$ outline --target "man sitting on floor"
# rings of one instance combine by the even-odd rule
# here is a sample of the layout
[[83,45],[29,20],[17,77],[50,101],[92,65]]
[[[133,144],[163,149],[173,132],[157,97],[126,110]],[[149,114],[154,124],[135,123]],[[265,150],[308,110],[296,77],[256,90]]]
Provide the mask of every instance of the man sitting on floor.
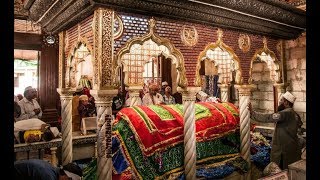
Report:
[[21,100],[18,103],[21,108],[21,115],[15,120],[23,120],[27,119],[36,118],[41,119],[42,115],[42,111],[40,106],[36,100],[35,98],[37,97],[37,91],[36,89],[31,87],[32,86],[29,86],[25,88],[24,95],[25,97]]

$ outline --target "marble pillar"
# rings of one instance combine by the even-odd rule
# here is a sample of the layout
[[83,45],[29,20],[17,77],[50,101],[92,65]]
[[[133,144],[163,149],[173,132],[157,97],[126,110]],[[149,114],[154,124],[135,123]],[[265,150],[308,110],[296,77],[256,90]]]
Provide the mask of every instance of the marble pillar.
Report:
[[185,89],[178,88],[178,91],[182,93],[183,108],[184,120],[184,168],[185,175],[187,180],[195,180],[196,178],[196,136],[195,131],[196,133],[195,122],[195,105],[196,95],[201,89],[201,87],[188,87]]
[[72,162],[73,149],[72,140],[72,101],[73,93],[75,92],[75,88],[59,88],[61,89],[57,89],[57,91],[60,95],[61,105],[61,110],[62,122],[61,126],[62,136],[62,165],[65,165]]

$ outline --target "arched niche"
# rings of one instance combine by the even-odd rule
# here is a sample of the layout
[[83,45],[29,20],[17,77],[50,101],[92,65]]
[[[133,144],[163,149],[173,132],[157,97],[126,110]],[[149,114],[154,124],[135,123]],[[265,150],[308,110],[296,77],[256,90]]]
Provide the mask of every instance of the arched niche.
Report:
[[253,108],[260,110],[262,112],[270,113],[275,111],[277,106],[277,102],[278,102],[276,89],[274,85],[282,82],[281,71],[280,66],[280,62],[275,55],[276,54],[267,48],[267,42],[266,38],[263,39],[264,47],[256,51],[251,61],[249,84],[254,84],[258,87],[252,91],[252,96],[251,100]]
[[[152,17],[149,22],[149,33],[141,37],[136,37],[127,42],[126,45],[117,53],[118,68],[123,68],[125,85],[130,86],[144,86],[144,80],[143,76],[148,70],[144,68],[150,63],[156,64],[162,61],[171,60],[171,63],[175,68],[177,72],[177,76],[176,81],[179,87],[185,88],[187,85],[187,81],[185,73],[184,62],[183,56],[179,50],[174,47],[174,46],[168,39],[160,37],[154,33],[155,21]],[[159,66],[153,66],[155,67],[162,68]]]
[[219,28],[217,32],[218,34],[218,40],[214,43],[212,43],[208,44],[198,57],[198,60],[196,70],[196,74],[195,85],[200,87],[203,83],[201,79],[202,79],[200,74],[201,64],[202,61],[207,60],[211,61],[217,69],[217,73],[219,76],[219,82],[223,84],[228,84],[232,81],[235,81],[236,84],[241,84],[241,72],[240,61],[238,57],[234,52],[233,49],[226,45],[222,40],[222,33],[223,33]]
[[[226,45],[222,40],[223,33],[219,28],[217,32],[218,34],[218,40],[214,43],[208,44],[198,57],[198,60],[196,70],[195,86],[199,86],[204,87],[205,82],[204,81],[203,75],[218,75],[218,83],[224,85],[241,84],[242,80],[240,62],[238,56],[234,53],[233,49]],[[209,68],[213,72],[207,72]]]
[[[91,86],[94,73],[93,72],[93,64],[92,49],[85,39],[82,39],[77,42],[76,42],[68,56],[67,60],[66,73],[66,87],[74,88],[78,86],[78,85],[87,86]],[[93,87],[88,87],[91,88]]]

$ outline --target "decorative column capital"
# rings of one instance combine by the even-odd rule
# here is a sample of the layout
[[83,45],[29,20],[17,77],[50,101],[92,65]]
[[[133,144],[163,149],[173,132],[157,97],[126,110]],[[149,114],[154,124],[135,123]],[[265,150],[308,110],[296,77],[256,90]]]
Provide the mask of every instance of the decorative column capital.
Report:
[[257,88],[257,86],[253,84],[247,84],[243,85],[234,85],[234,86],[239,92],[239,96],[250,96],[251,94],[251,92],[252,90]]
[[117,95],[118,94],[118,90],[117,89],[103,90],[99,90],[93,89],[95,90],[90,90],[90,94],[95,98],[95,103],[97,104],[102,103],[106,103],[112,101],[113,97]]
[[201,87],[187,87],[185,88],[177,87],[178,93],[179,91],[182,95],[183,102],[184,101],[195,101],[196,97],[196,95],[200,90],[201,92]]
[[218,87],[222,90],[220,91],[225,91],[229,90],[230,85],[228,84],[218,84]]
[[61,95],[59,96],[73,96],[74,92],[75,94],[76,88],[57,88],[57,92]]

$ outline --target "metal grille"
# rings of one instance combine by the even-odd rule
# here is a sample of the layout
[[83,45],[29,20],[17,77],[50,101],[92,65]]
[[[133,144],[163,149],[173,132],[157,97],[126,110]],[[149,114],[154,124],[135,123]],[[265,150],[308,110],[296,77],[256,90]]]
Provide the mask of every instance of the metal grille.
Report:
[[121,59],[127,67],[128,79],[128,84],[132,84],[136,85],[138,84],[142,85],[144,84],[148,85],[151,82],[157,82],[157,83],[161,82],[161,60],[157,57],[161,54],[169,54],[169,51],[167,47],[160,45],[160,46],[150,39],[150,40],[145,41],[142,45],[138,44],[133,44],[130,49],[129,53],[123,55]]

